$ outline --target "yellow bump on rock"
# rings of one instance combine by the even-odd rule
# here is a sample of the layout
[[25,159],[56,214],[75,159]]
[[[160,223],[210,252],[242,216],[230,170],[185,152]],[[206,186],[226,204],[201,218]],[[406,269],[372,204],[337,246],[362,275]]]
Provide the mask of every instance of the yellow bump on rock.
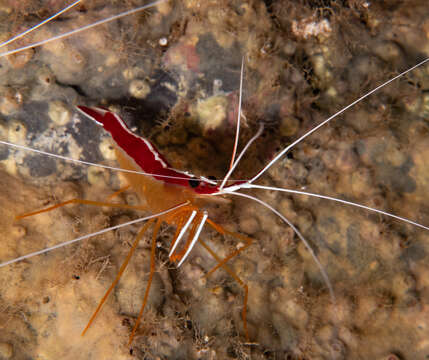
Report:
[[52,101],[54,102],[50,102],[49,107],[48,114],[50,118],[56,125],[63,126],[65,125],[70,121],[71,117],[71,113],[70,111],[65,104],[61,101]]

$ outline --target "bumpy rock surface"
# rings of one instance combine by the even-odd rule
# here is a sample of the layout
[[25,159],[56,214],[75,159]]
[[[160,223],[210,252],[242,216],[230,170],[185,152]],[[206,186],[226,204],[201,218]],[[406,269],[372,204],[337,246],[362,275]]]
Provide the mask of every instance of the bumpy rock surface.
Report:
[[[249,287],[248,320],[250,343],[245,340],[242,318],[243,288],[222,269],[207,278],[202,278],[217,262],[199,245],[180,270],[168,262],[168,250],[175,229],[164,225],[157,241],[156,271],[143,321],[131,346],[126,344],[143,300],[149,268],[151,231],[146,234],[121,281],[86,334],[80,335],[102,296],[115,277],[141,225],[117,230],[0,269],[0,358],[11,359],[364,359],[427,359],[429,355],[429,270],[428,266],[429,232],[393,219],[325,200],[264,190],[248,193],[270,204],[297,226],[314,250],[332,284],[336,299],[334,304],[318,267],[295,233],[274,214],[251,200],[231,197],[230,201],[209,206],[209,217],[231,231],[238,231],[254,239],[252,246],[228,264]],[[111,139],[101,128],[76,113],[75,105],[103,106],[119,113],[135,132],[151,139],[175,167],[220,179],[228,169],[233,143],[242,56],[245,61],[241,149],[263,122],[266,132],[251,148],[232,177],[250,179],[275,153],[364,93],[429,56],[429,11],[425,0],[401,2],[335,1],[167,1],[146,11],[16,54],[0,58],[0,140],[90,162],[116,166]],[[315,132],[274,165],[258,182],[265,185],[306,191],[353,201],[429,225],[428,193],[429,179],[429,68],[428,64],[398,80]],[[15,216],[76,197],[102,201],[124,184],[122,177],[113,171],[66,162],[10,146],[0,145],[0,263],[146,214],[118,209],[73,205],[17,221]],[[139,1],[87,1],[1,51],[36,42],[142,5]],[[0,6],[0,41],[4,41],[65,7],[65,2],[5,0]],[[244,244],[207,228],[201,236],[222,258]],[[121,204],[145,204],[130,190],[111,200]]]

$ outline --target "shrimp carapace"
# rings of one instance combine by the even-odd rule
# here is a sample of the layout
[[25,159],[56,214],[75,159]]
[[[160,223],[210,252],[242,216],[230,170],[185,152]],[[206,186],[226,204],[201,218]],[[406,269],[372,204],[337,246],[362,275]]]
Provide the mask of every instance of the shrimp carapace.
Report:
[[[118,160],[122,167],[128,170],[139,171],[151,176],[152,178],[163,182],[167,185],[177,185],[188,190],[197,195],[209,195],[219,192],[219,187],[215,181],[205,177],[197,177],[187,172],[174,169],[168,162],[163,155],[158,152],[155,147],[150,141],[131,132],[123,120],[117,114],[101,108],[95,107],[77,106],[78,110],[101,126],[110,133],[117,146],[117,153],[120,153]],[[136,177],[129,177],[130,182],[138,188],[138,183],[143,181],[141,176]],[[239,184],[237,182],[231,185]]]

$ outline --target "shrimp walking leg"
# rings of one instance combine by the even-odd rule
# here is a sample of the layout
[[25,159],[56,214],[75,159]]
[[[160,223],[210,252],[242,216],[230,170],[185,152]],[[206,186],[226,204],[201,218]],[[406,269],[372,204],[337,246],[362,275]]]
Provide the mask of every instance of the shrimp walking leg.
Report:
[[113,193],[106,198],[106,200],[111,200],[111,199],[116,197],[127,190],[132,186],[129,185],[127,185],[123,187]]
[[152,237],[151,252],[150,267],[150,271],[148,280],[143,301],[142,305],[135,324],[129,339],[128,345],[131,344],[135,334],[141,321],[141,318],[146,305],[151,285],[153,277],[155,270],[155,261],[156,239],[157,235],[162,222],[162,218],[158,218],[157,222],[154,229]]
[[170,245],[169,252],[172,253],[174,252],[174,248],[176,243],[177,242],[180,235],[182,229],[186,221],[185,215],[184,214],[180,214],[177,219],[177,225],[175,234],[173,240]]
[[230,260],[238,255],[252,244],[253,239],[245,236],[241,234],[235,232],[231,232],[225,229],[221,226],[208,219],[207,221],[209,225],[213,227],[217,231],[222,234],[226,234],[245,242],[245,244],[238,249],[234,251],[222,260],[205,275],[205,277],[208,277],[218,269],[224,265]]
[[[101,308],[107,299],[109,295],[120,279],[128,264],[139,242],[148,228],[152,224],[154,220],[150,219],[142,228],[137,235],[135,240],[125,260],[121,266],[119,271],[115,279],[110,286],[103,297],[100,301],[96,309],[87,324],[85,328],[81,334],[83,336],[87,331],[93,322],[95,318],[99,312]],[[147,288],[151,287],[149,282]],[[156,235],[155,231],[153,235]]]
[[[248,288],[247,284],[243,282],[233,270],[229,268],[226,264],[221,264],[222,268],[242,287],[244,291],[244,295],[242,315],[243,324],[246,340],[249,341],[249,336],[247,324],[247,310],[248,292]],[[222,263],[222,259],[202,240],[200,238],[199,242],[210,254],[218,263]]]
[[103,206],[117,208],[125,209],[140,210],[145,210],[145,208],[141,206],[135,206],[123,204],[117,204],[104,202],[94,201],[82,199],[75,198],[52,206],[47,208],[32,212],[16,216],[16,220],[19,220],[28,217],[43,213],[48,212],[61,207],[71,204],[78,204],[98,206]]

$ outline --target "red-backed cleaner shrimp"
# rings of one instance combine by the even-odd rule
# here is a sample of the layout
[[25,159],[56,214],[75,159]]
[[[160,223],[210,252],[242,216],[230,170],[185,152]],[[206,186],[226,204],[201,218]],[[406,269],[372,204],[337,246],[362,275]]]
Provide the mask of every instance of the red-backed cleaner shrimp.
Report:
[[[0,258],[5,261],[72,239],[84,233],[105,233],[105,244],[42,252],[40,258],[3,268],[2,288],[18,282],[1,296],[4,320],[10,327],[0,347],[19,355],[38,353],[41,358],[65,357],[65,340],[78,343],[82,356],[100,358],[123,342],[128,328],[135,334],[142,302],[149,305],[133,344],[134,355],[143,358],[233,358],[249,356],[271,358],[419,358],[426,352],[425,262],[427,242],[425,211],[426,155],[427,65],[398,76],[406,79],[383,89],[377,100],[357,104],[356,112],[339,120],[326,115],[358,92],[368,94],[366,84],[392,77],[379,68],[405,68],[420,55],[406,50],[405,39],[424,39],[424,31],[411,36],[404,28],[405,8],[390,9],[364,2],[349,3],[349,7],[291,5],[278,1],[267,8],[261,3],[227,4],[183,4],[183,23],[173,11],[179,8],[168,2],[131,25],[146,27],[145,20],[159,25],[143,50],[135,50],[125,34],[113,27],[126,49],[102,47],[100,52],[86,57],[84,39],[81,44],[46,45],[40,52],[16,54],[8,60],[15,68],[14,75],[35,69],[39,86],[28,85],[27,93],[20,78],[7,79],[0,111],[8,121],[1,125],[11,151],[13,145],[28,145],[92,160],[95,156],[69,136],[77,129],[91,129],[84,141],[93,142],[97,130],[75,114],[73,104],[89,104],[102,107],[79,106],[80,111],[104,126],[127,155],[118,152],[119,167],[152,174],[148,177],[132,173],[122,175],[148,203],[142,205],[124,190],[108,201],[103,183],[122,190],[122,183],[92,166],[88,172],[89,186],[75,184],[77,168],[61,164],[52,175],[48,159],[30,164],[23,147],[14,153],[15,163],[7,154],[1,157],[8,173],[18,173],[15,164],[44,180],[52,176],[60,179],[51,199],[43,189],[34,190],[5,174],[1,188],[10,189],[3,194],[4,227],[16,245],[6,245]],[[258,118],[266,123],[265,135],[249,146],[247,155],[232,161],[229,173],[219,181],[174,170],[190,159],[201,159],[195,169],[227,163],[232,142],[237,99],[239,54],[244,54],[247,74],[244,89],[255,95],[244,97],[244,111],[249,127],[244,129],[245,144],[256,133]],[[120,214],[114,207],[121,208],[152,210],[156,224],[150,241],[134,253],[136,265],[120,281],[113,300],[108,300],[84,337],[78,336],[115,273],[122,273],[119,264],[131,255],[146,230],[110,233],[98,232],[100,224],[116,229]],[[130,132],[125,120],[140,116],[135,109],[150,109],[158,86],[167,93],[165,101],[171,105],[170,93],[182,94],[167,117],[172,129],[149,129],[153,143]],[[12,223],[13,215],[74,198],[85,197],[87,206],[117,201],[116,206],[85,210],[85,200],[80,207],[66,207]],[[122,67],[115,53],[142,55],[142,63],[130,61],[121,74],[128,86],[120,85],[114,69]],[[220,59],[226,58],[220,73],[227,73],[220,82],[204,64],[216,58],[211,52],[213,47]],[[342,42],[356,46],[339,56],[329,34],[341,34]],[[146,73],[160,64],[146,64],[149,55],[158,56],[170,76]],[[157,244],[156,235],[164,237],[159,221],[174,225],[176,234]],[[381,14],[392,15],[391,36],[382,37]],[[373,45],[371,54],[364,45],[349,41],[353,29]],[[81,82],[98,58],[102,58],[99,81],[95,76]],[[114,166],[110,143],[104,137],[101,146],[105,160]],[[173,159],[174,169],[154,146],[167,147],[168,140],[177,145],[164,153]],[[72,144],[66,152],[54,139],[60,132]],[[77,13],[86,15],[87,9],[104,11],[109,8],[85,3]],[[87,36],[91,43],[99,43],[106,33],[99,30]],[[14,89],[20,88],[33,117],[29,116]],[[205,210],[201,204],[207,199],[229,198],[230,203],[219,200]],[[13,211],[8,209],[12,193],[21,194]],[[205,157],[201,139],[214,138]],[[141,286],[126,279],[149,274]],[[177,271],[167,266],[168,257],[182,267]],[[50,90],[48,109],[38,104]],[[131,94],[131,101],[123,101],[114,91]],[[41,124],[47,113],[55,125],[49,127]],[[235,62],[229,63],[223,49],[233,52]],[[243,167],[232,176],[245,180],[229,180],[236,164]],[[25,135],[42,126],[43,136]],[[152,265],[157,255],[162,260],[155,273]],[[380,77],[363,75],[367,71],[380,71]],[[253,342],[245,348],[238,335]],[[282,42],[278,34],[285,36],[286,29],[293,34]],[[19,347],[18,333],[24,343],[40,344]],[[82,27],[82,15],[72,19]],[[223,246],[220,234],[226,234],[227,246]],[[24,327],[36,329],[34,334],[25,333]],[[38,61],[54,71],[36,67]],[[294,194],[290,199],[282,196],[285,191]],[[425,20],[415,15],[424,30]],[[137,141],[134,149],[127,137]],[[303,71],[296,71],[297,64],[303,64]],[[195,118],[202,123],[195,131]],[[205,83],[194,74],[204,74]],[[124,114],[123,121],[112,109]],[[204,251],[212,249],[213,259]],[[294,20],[285,20],[288,11]],[[273,159],[258,168],[269,156]],[[196,91],[189,95],[190,83]],[[123,294],[131,289],[132,297]],[[346,99],[337,100],[342,92]]]

